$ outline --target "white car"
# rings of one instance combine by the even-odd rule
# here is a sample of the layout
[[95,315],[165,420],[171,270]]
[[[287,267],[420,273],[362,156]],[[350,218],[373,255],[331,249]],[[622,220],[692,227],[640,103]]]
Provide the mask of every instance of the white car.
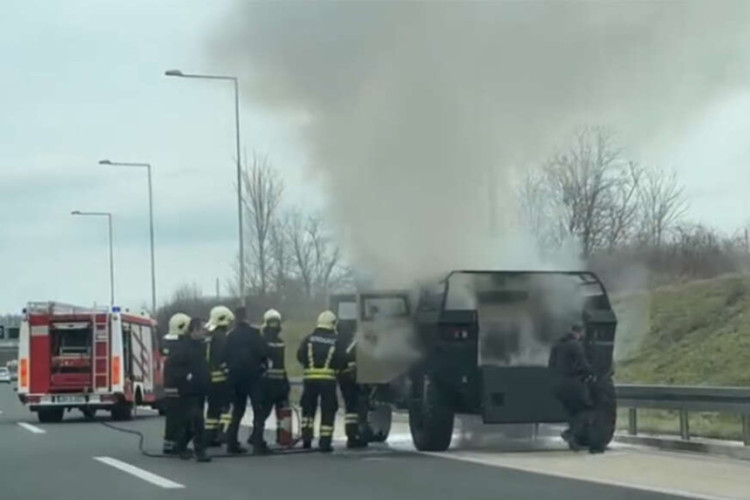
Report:
[[11,375],[9,370],[5,367],[0,367],[0,383],[10,383],[11,381]]

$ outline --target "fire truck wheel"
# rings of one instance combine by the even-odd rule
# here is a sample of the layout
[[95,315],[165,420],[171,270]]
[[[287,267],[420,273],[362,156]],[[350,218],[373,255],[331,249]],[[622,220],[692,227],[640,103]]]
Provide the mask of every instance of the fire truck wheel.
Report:
[[374,407],[368,414],[368,422],[371,430],[373,442],[385,442],[387,439],[390,432],[392,420],[392,407],[388,404],[380,403],[376,403]]
[[64,412],[64,408],[60,407],[61,408],[52,408],[42,409],[38,410],[38,418],[41,423],[57,423],[63,421]]
[[118,421],[125,421],[133,419],[133,407],[132,403],[120,402],[112,408],[111,412],[113,420]]
[[454,423],[454,410],[445,394],[430,375],[425,374],[415,380],[413,387],[414,392],[409,409],[409,423],[413,442],[418,451],[443,451],[447,450],[451,442]]

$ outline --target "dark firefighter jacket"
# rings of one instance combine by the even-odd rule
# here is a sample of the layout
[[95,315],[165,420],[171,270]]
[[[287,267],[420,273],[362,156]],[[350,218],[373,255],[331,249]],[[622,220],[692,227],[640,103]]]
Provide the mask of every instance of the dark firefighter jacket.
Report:
[[163,378],[165,395],[173,396],[177,396],[177,386],[169,358],[174,349],[174,348],[180,337],[174,334],[169,334],[163,337],[161,352],[165,358],[163,368]]
[[206,343],[202,340],[195,340],[188,337],[182,337],[176,341],[166,362],[166,371],[170,378],[169,383],[173,384],[178,390],[180,395],[206,395],[209,389],[210,381],[209,369],[205,354]]
[[593,374],[593,370],[587,360],[582,342],[578,340],[571,334],[565,334],[553,347],[551,351],[548,365],[556,374],[560,378],[573,378],[584,379]]
[[227,368],[224,359],[225,354],[224,352],[227,335],[227,328],[223,326],[218,326],[211,334],[207,346],[207,358],[210,371],[211,383],[222,383],[227,381]]
[[287,375],[285,367],[285,352],[286,346],[284,341],[280,336],[280,330],[276,328],[266,327],[263,330],[263,337],[266,343],[268,358],[268,368],[266,372],[266,378],[272,380],[283,380],[287,379]]
[[335,380],[338,372],[347,366],[344,357],[344,350],[334,331],[318,328],[312,333],[305,337],[300,346],[297,353],[297,358],[304,368],[304,378],[308,380]]
[[346,339],[341,339],[340,346],[343,359],[343,366],[340,373],[340,376],[356,379],[356,347],[357,341],[355,337],[351,337]]
[[267,361],[267,346],[258,329],[252,327],[245,321],[240,321],[227,335],[223,358],[229,373],[229,379],[232,384],[240,384],[251,383],[263,374]]

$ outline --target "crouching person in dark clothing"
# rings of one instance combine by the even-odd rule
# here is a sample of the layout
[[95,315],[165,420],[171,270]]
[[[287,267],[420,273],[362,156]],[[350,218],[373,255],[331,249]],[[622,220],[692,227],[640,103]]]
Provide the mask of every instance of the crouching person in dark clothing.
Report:
[[589,423],[593,403],[589,388],[589,384],[595,374],[586,357],[582,341],[584,330],[582,324],[574,324],[569,333],[562,337],[553,347],[551,351],[548,366],[553,373],[555,378],[553,387],[554,395],[560,402],[568,415],[569,429],[564,432],[562,436],[568,443],[571,449],[578,450],[588,441]]
[[192,434],[181,433],[175,452],[183,459],[187,460],[193,455],[187,451],[188,442],[192,437],[196,460],[200,462],[210,462],[211,458],[205,453],[206,445],[203,414],[206,396],[210,388],[210,374],[206,354],[205,331],[199,318],[193,318],[190,323],[187,335],[181,337],[174,345],[169,359],[171,372],[177,385],[179,396],[179,411],[182,427],[192,429]]

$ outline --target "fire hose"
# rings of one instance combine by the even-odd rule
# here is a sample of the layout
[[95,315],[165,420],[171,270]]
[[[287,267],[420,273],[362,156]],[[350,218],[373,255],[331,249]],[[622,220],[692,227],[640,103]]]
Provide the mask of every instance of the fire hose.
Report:
[[[283,444],[278,442],[282,440],[279,433],[277,432],[277,443],[280,445],[276,448],[272,449],[272,454],[285,454],[308,453],[318,450],[299,448],[296,447],[302,439],[300,411],[296,406],[281,410],[289,410],[289,417],[281,422],[277,422],[284,430],[289,432],[288,439],[283,440]],[[138,437],[138,448],[141,454],[150,458],[178,458],[178,455],[152,452],[145,449],[145,435],[141,432],[133,429],[123,428],[103,421],[98,422],[108,429]],[[225,453],[221,454],[210,454],[210,458],[224,458],[253,457],[262,455],[248,454],[238,454]],[[293,418],[290,417],[292,413],[297,417],[298,427],[298,431],[295,437],[293,431]]]

